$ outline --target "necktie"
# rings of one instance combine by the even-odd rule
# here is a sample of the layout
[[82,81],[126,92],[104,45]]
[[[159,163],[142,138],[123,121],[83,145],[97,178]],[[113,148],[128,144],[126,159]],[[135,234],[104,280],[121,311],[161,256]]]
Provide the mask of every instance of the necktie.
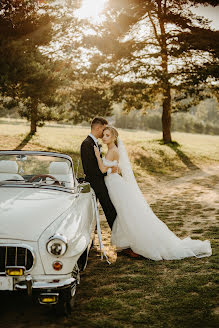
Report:
[[100,152],[100,155],[102,159],[102,153],[100,144],[97,142],[97,146]]

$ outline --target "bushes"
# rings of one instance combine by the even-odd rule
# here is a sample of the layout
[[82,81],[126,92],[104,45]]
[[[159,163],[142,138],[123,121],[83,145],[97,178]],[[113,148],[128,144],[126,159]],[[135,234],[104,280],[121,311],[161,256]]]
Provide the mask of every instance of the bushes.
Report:
[[114,125],[119,128],[136,129],[140,129],[144,130],[151,129],[162,131],[161,120],[161,116],[159,112],[148,113],[143,115],[138,111],[134,110],[128,113],[118,112],[115,116],[115,120]]
[[[162,131],[162,127],[161,118],[162,114],[161,111],[156,110],[152,110],[143,115],[139,111],[135,110],[127,114],[122,112],[117,112],[115,116],[115,120],[114,125],[119,128],[138,129],[147,130],[152,129]],[[188,113],[179,113],[172,114],[172,131],[176,131],[192,133],[206,134],[219,135],[219,121],[215,120],[213,122],[206,120],[202,120],[195,115]]]

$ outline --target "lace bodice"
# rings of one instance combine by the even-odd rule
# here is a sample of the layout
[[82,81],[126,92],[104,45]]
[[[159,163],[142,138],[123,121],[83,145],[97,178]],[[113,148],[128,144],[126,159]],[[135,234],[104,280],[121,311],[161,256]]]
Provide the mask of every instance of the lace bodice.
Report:
[[104,157],[101,159],[103,160],[103,164],[106,166],[110,167],[117,166],[118,165],[118,161],[116,160],[112,161],[108,160]]

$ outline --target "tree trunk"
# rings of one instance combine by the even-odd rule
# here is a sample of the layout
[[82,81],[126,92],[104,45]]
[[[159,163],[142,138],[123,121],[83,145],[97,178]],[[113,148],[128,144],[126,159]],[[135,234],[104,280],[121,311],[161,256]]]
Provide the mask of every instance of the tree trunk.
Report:
[[163,91],[163,106],[162,121],[163,139],[164,143],[170,143],[172,142],[171,135],[171,108],[172,110],[171,101],[171,88],[169,79],[168,66],[168,58],[167,43],[165,25],[166,5],[166,1],[164,2],[163,9],[161,0],[157,0],[158,6],[158,15],[161,34],[161,38],[159,40],[160,45],[161,49],[162,67],[163,77],[162,85]]
[[33,105],[32,103],[31,111],[31,115],[30,120],[31,118],[30,134],[33,135],[37,132],[37,120],[38,122],[37,115],[37,109],[38,105],[39,104],[35,103]]
[[170,86],[168,85],[164,91],[163,110],[162,117],[162,121],[163,139],[164,143],[170,143],[172,142],[171,135],[171,99]]

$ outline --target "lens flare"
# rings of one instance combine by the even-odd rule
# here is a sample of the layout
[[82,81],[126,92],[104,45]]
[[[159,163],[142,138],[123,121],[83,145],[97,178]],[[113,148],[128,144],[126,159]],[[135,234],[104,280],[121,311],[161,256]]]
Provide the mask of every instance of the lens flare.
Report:
[[97,23],[101,21],[102,20],[100,16],[103,11],[107,1],[109,0],[83,0],[82,2],[82,6],[78,9],[76,14],[79,19],[89,19],[93,21],[91,22],[95,22]]

